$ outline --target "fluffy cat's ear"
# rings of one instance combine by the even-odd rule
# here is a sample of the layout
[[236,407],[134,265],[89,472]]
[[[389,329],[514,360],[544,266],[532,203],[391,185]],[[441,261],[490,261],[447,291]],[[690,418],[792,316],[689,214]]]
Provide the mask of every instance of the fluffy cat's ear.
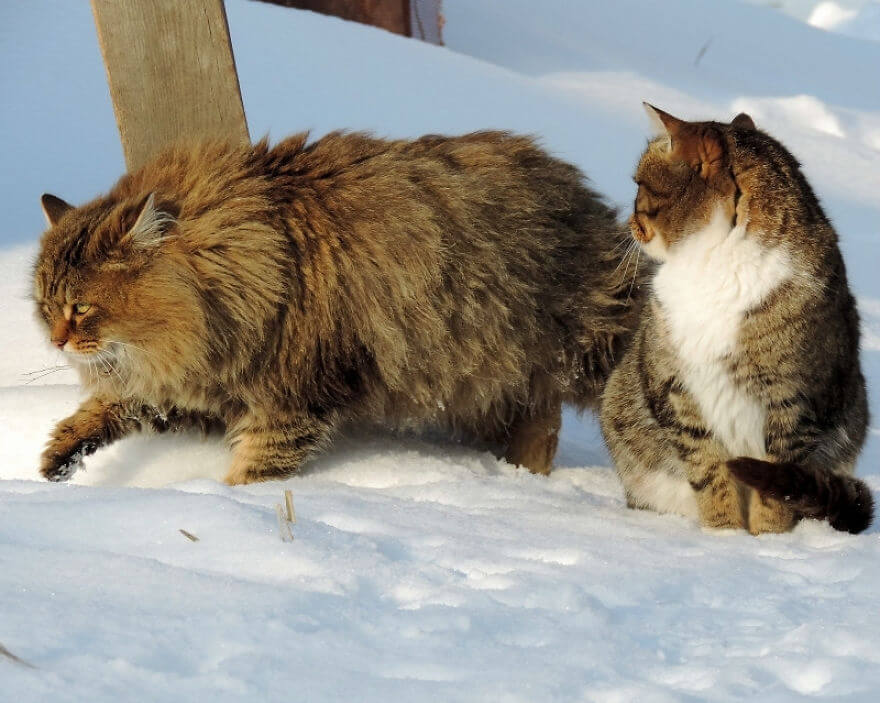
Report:
[[168,227],[174,219],[171,215],[157,208],[154,193],[150,193],[146,198],[141,206],[136,219],[126,236],[134,245],[140,248],[150,248],[156,246],[165,238]]
[[43,212],[48,225],[54,227],[64,214],[74,207],[61,199],[51,194],[46,193],[41,196],[41,203]]
[[752,118],[748,114],[744,113],[739,113],[731,122],[731,126],[741,128],[756,129],[756,126]]

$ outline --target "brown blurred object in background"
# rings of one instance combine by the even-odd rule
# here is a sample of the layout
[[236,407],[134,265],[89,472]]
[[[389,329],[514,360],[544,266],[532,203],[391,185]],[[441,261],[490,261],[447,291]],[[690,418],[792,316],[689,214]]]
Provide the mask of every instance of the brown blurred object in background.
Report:
[[261,0],[288,7],[308,10],[374,26],[405,36],[417,38],[435,44],[442,44],[442,31],[443,21],[441,0]]

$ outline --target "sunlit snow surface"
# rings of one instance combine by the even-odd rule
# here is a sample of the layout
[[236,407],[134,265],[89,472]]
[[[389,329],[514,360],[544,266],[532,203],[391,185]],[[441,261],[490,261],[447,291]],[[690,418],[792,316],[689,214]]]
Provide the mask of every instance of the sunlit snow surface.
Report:
[[[557,468],[549,479],[531,476],[483,454],[454,444],[388,436],[348,435],[291,481],[234,489],[219,484],[230,457],[219,441],[187,437],[133,438],[92,456],[70,486],[37,482],[37,457],[53,423],[74,409],[80,395],[69,372],[25,375],[60,362],[40,338],[27,299],[29,270],[42,224],[37,198],[45,189],[79,203],[108,187],[122,171],[122,157],[87,3],[36,1],[0,6],[2,209],[0,275],[3,345],[0,374],[0,645],[35,667],[29,669],[0,654],[0,701],[238,700],[357,701],[787,701],[808,698],[874,702],[880,693],[880,530],[854,537],[804,522],[792,534],[755,539],[739,532],[706,533],[687,520],[627,510],[592,419],[566,415]],[[880,45],[817,29],[768,9],[726,0],[623,0],[605,3],[445,0],[447,48],[433,47],[341,21],[252,2],[228,1],[229,20],[252,136],[351,127],[396,137],[498,126],[539,134],[547,148],[585,168],[597,188],[626,209],[634,195],[629,175],[649,132],[639,102],[646,99],[684,117],[728,118],[745,109],[795,151],[838,227],[864,321],[864,363],[876,415],[880,374],[880,92]],[[285,488],[293,489],[298,519],[293,544],[279,541],[274,510]],[[880,431],[876,422],[858,471],[880,492]]]
[[857,38],[880,41],[880,0],[744,0],[748,2],[779,10],[803,21],[815,27]]

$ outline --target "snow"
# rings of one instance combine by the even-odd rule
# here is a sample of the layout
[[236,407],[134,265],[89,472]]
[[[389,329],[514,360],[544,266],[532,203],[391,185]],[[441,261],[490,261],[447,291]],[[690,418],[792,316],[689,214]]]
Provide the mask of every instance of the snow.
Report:
[[830,29],[854,37],[880,42],[880,1],[875,0],[862,6],[855,13],[839,13]]
[[[45,189],[78,203],[107,188],[123,170],[122,156],[87,3],[0,3],[0,91],[8,98],[0,117],[4,227],[0,232],[0,330],[5,340],[0,362],[0,646],[37,668],[29,669],[0,654],[0,701],[156,700],[304,700],[583,701],[876,700],[880,689],[880,529],[853,537],[807,521],[790,534],[753,538],[743,533],[702,531],[690,520],[627,510],[592,417],[566,414],[556,469],[549,478],[531,476],[480,452],[440,440],[351,433],[290,481],[232,489],[219,483],[230,457],[217,438],[136,437],[94,454],[69,486],[37,481],[37,457],[53,423],[76,407],[80,390],[38,332],[27,298],[29,271],[42,221],[37,198]],[[626,209],[634,193],[629,175],[650,131],[639,103],[644,98],[685,117],[731,117],[742,109],[793,148],[837,225],[864,323],[864,364],[875,418],[880,407],[880,199],[880,91],[871,76],[880,64],[880,44],[807,25],[814,3],[801,3],[798,17],[734,0],[590,3],[512,1],[445,0],[447,48],[433,47],[330,18],[242,0],[228,0],[229,21],[252,136],[353,126],[396,137],[498,126],[539,134],[548,149],[583,166],[599,189]],[[293,490],[298,519],[292,544],[279,541],[274,508],[286,487]],[[875,420],[857,472],[880,492],[880,426]],[[869,3],[835,3],[861,13]]]
[[858,15],[859,11],[855,9],[845,7],[835,2],[828,1],[818,3],[810,14],[807,23],[815,27],[831,30],[850,21]]
[[868,40],[880,41],[880,0],[745,0],[748,2],[777,9],[810,25],[828,31]]

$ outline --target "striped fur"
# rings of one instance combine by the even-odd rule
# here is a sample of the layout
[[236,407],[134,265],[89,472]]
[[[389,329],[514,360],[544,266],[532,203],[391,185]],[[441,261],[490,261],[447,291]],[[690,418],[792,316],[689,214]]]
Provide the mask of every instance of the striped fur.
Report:
[[663,133],[645,151],[635,175],[638,189],[631,225],[633,235],[658,263],[651,294],[634,341],[607,384],[601,414],[603,432],[631,506],[698,517],[705,527],[747,528],[753,533],[788,531],[801,517],[828,519],[834,528],[856,532],[866,528],[873,515],[869,489],[851,473],[864,440],[868,418],[865,386],[859,363],[859,322],[834,230],[792,156],[742,114],[730,124],[685,122],[649,107]]

